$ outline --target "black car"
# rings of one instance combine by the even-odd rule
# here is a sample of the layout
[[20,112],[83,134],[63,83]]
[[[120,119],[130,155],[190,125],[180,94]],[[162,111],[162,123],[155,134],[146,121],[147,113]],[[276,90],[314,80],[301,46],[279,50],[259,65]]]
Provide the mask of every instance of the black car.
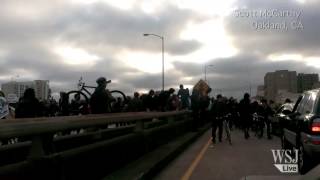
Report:
[[308,170],[313,163],[318,163],[320,155],[320,98],[320,89],[316,89],[314,90],[306,91],[300,96],[295,104],[291,113],[283,117],[282,126],[283,126],[282,143],[282,148],[287,149],[295,148],[299,150],[298,160],[298,164],[299,172],[303,174]]

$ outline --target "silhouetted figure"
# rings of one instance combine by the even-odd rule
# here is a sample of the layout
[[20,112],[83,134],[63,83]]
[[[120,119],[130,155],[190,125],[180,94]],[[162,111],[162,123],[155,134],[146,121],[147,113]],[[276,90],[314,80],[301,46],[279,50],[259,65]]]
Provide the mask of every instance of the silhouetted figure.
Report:
[[80,103],[81,97],[80,99],[80,94],[75,94],[73,99],[71,101],[71,106],[70,104],[71,109],[71,113],[72,115],[76,115],[79,114],[80,110],[81,102]]
[[254,132],[254,135],[258,137],[259,138],[261,138],[261,129],[265,128],[264,127],[264,123],[262,117],[261,119],[262,110],[262,106],[256,101],[255,101],[251,103],[252,119],[251,124],[251,128]]
[[181,103],[181,109],[188,109],[189,107],[189,97],[190,99],[189,91],[188,89],[184,89],[183,85],[181,83],[180,88],[177,95],[179,96]]
[[193,119],[192,127],[194,131],[197,130],[200,117],[200,93],[197,89],[193,89],[191,97],[191,107]]
[[208,118],[208,108],[210,104],[210,100],[209,93],[211,92],[211,88],[210,88],[201,96],[200,97],[199,104],[200,122],[198,123],[202,124],[206,123]]
[[90,102],[91,112],[94,114],[98,114],[111,112],[111,107],[109,107],[109,104],[113,101],[115,100],[112,96],[110,92],[107,90],[106,89],[107,84],[111,82],[110,79],[108,82],[105,77],[101,77],[97,79],[96,82],[98,85],[95,90],[91,97]]
[[59,106],[56,100],[52,98],[49,100],[49,105],[50,103],[49,108],[49,116],[57,116],[57,114],[59,110]]
[[16,113],[15,117],[18,118],[28,118],[37,117],[41,116],[41,110],[42,108],[38,100],[35,96],[35,92],[34,89],[30,88],[29,88],[25,90],[23,97],[19,100],[15,113]]
[[247,139],[251,136],[249,134],[249,130],[252,120],[252,115],[251,117],[252,110],[251,112],[250,96],[247,92],[246,94],[245,92],[244,97],[240,102],[239,106],[240,112],[240,116],[243,126],[244,131],[244,135],[245,139]]
[[138,92],[134,92],[134,97],[129,103],[128,107],[130,112],[138,112],[143,110],[143,106],[142,101],[139,96],[140,96]]
[[145,98],[144,100],[144,104],[145,106],[147,111],[152,111],[156,110],[157,105],[156,103],[156,99],[154,90],[151,89],[148,94]]
[[237,107],[236,100],[232,97],[230,97],[227,102],[227,110],[229,114],[230,112],[229,125],[231,131],[233,129],[233,125],[237,125],[238,118],[237,115]]
[[121,97],[118,97],[116,101],[113,105],[113,108],[114,112],[122,112],[123,108],[123,101]]
[[[268,117],[272,115],[273,113],[273,112],[270,106],[267,104],[267,100],[263,99],[262,101],[261,99],[262,107],[261,105],[262,109],[262,110],[261,114],[263,118],[263,120],[267,127],[267,135],[268,139],[271,139],[272,138],[271,133],[271,121]],[[263,137],[263,133],[264,131],[262,127],[260,136]]]
[[223,99],[222,95],[218,94],[217,97],[217,98],[213,105],[211,110],[212,118],[212,143],[215,143],[216,141],[216,132],[218,128],[218,138],[220,142],[222,141],[223,125],[223,121],[225,117],[226,113],[226,104]]
[[69,114],[69,98],[67,93],[65,92],[60,92],[59,107],[60,115],[63,116],[68,116]]
[[169,104],[169,100],[170,96],[174,93],[175,90],[172,88],[168,89],[170,90],[165,91],[161,91],[161,93],[159,95],[158,101],[160,106],[160,110],[162,111],[166,111],[168,108]]
[[80,94],[75,94],[74,97],[75,98],[71,100],[70,109],[71,107],[71,115],[88,114],[89,114],[89,110],[88,103],[86,101],[81,99]]
[[171,111],[179,110],[180,104],[179,98],[176,94],[172,94],[174,95],[171,95],[169,99],[168,110]]

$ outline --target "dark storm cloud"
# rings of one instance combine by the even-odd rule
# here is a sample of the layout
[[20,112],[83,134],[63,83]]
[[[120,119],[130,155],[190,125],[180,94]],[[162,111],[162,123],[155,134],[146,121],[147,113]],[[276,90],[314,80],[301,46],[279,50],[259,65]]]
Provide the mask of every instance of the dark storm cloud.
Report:
[[[255,1],[245,0],[236,2],[235,11],[224,20],[225,28],[230,36],[232,37],[232,42],[240,51],[245,52],[249,51],[261,53],[266,55],[276,53],[299,53],[308,56],[319,56],[319,45],[320,37],[318,32],[320,28],[320,22],[317,20],[320,16],[320,1],[308,1],[304,4],[301,4],[294,0],[288,1],[267,0],[269,1],[260,0]],[[243,12],[251,12],[255,10],[259,10],[298,11],[302,12],[300,18],[284,17],[271,18],[249,17],[237,17],[235,12],[240,10]],[[286,22],[288,27],[288,31],[269,29],[263,30],[254,28],[253,22],[266,22],[277,23]],[[303,23],[303,29],[299,30],[294,30],[290,24],[295,21]]]
[[[144,88],[148,90],[151,89],[157,90],[161,90],[162,82],[162,74],[160,73],[153,73],[155,74],[147,73],[143,73],[145,74],[141,74],[134,76],[126,76],[121,79],[123,79],[123,83],[129,85],[135,89],[142,88]],[[174,70],[169,70],[171,71],[165,71],[165,89],[174,88],[178,88],[179,84],[183,82],[180,81],[181,76],[182,75],[178,72]]]
[[[82,76],[87,84],[94,85],[97,77],[104,76],[114,81],[110,85],[110,89],[118,89],[130,94],[134,90],[143,88],[148,89],[161,89],[161,73],[152,74],[140,72],[136,69],[129,67],[122,61],[116,61],[115,56],[123,50],[159,52],[161,48],[161,40],[156,37],[143,37],[142,33],[153,33],[165,36],[165,52],[172,55],[186,55],[200,48],[201,44],[195,40],[180,40],[179,35],[190,21],[200,22],[207,19],[189,10],[182,10],[166,4],[153,14],[148,14],[136,9],[125,11],[114,8],[103,3],[96,3],[87,5],[68,3],[62,0],[50,1],[36,0],[32,2],[28,1],[19,1],[5,0],[0,3],[0,84],[8,80],[2,78],[16,75],[17,68],[32,72],[40,79],[49,79],[52,84],[53,91],[76,89],[77,80]],[[262,0],[244,0],[234,4],[239,8],[245,7],[249,9],[273,9],[302,10],[301,20],[304,26],[304,30],[298,31],[289,30],[285,32],[269,30],[255,30],[249,25],[253,18],[237,18],[233,16],[226,17],[224,21],[226,31],[231,37],[234,46],[241,52],[235,57],[211,60],[205,64],[212,64],[214,67],[207,69],[207,78],[215,93],[222,91],[226,95],[232,95],[240,97],[242,93],[249,90],[251,85],[253,93],[258,85],[263,84],[263,78],[266,72],[270,72],[281,69],[285,69],[308,73],[317,73],[318,69],[306,65],[302,62],[290,61],[272,62],[267,60],[267,55],[275,53],[300,53],[307,56],[319,56],[320,49],[318,45],[320,38],[318,31],[320,27],[320,2],[315,1],[301,5],[294,1]],[[172,87],[176,88],[180,84],[195,84],[200,78],[204,79],[204,64],[173,62],[174,68],[165,72],[165,84],[167,88]],[[93,66],[70,65],[63,63],[60,56],[54,53],[53,49],[60,45],[64,45],[85,50],[89,53],[99,56],[100,60]],[[25,9],[29,8],[24,18],[14,10],[18,7]],[[21,80],[27,80],[24,74],[19,74]],[[191,81],[188,77],[192,77]]]
[[[300,61],[291,61],[291,60],[272,62],[266,61],[263,56],[254,55],[250,54],[242,54],[229,58],[225,58],[212,60],[206,63],[207,64],[213,65],[213,67],[207,68],[207,78],[208,82],[213,89],[215,94],[219,93],[223,93],[224,95],[240,97],[242,96],[244,92],[249,92],[251,87],[252,95],[255,95],[257,86],[264,84],[264,75],[268,72],[272,72],[278,70],[286,70],[295,71],[298,73],[318,73],[319,70],[311,66],[307,66]],[[182,74],[187,74],[196,77],[191,84],[195,84],[200,78],[204,79],[204,64],[192,63],[175,62],[174,64],[175,68],[180,70]]]
[[166,52],[173,54],[180,54],[189,53],[199,48],[201,44],[199,42],[192,40],[183,40],[179,39],[179,35],[189,21],[202,19],[191,11],[185,10],[180,10],[171,6],[167,6],[160,11],[153,15],[149,15],[139,11],[123,11],[115,9],[101,3],[98,3],[84,9],[80,8],[74,9],[70,12],[64,14],[59,17],[58,22],[56,26],[64,30],[60,34],[63,39],[80,45],[92,47],[111,44],[112,46],[136,50],[149,50],[158,52],[160,43],[156,43],[154,39],[158,37],[143,37],[143,33],[152,33],[164,36],[165,38]]
[[[110,86],[116,88],[129,92],[134,88],[159,88],[160,83],[154,83],[155,79],[159,79],[160,75],[151,75],[145,78],[145,74],[131,79],[121,73],[139,73],[137,69],[130,68],[122,62],[118,62],[115,58],[116,52],[124,49],[159,52],[161,45],[155,37],[143,37],[142,33],[155,33],[165,36],[165,43],[166,53],[175,54],[187,54],[199,48],[201,44],[194,40],[183,40],[179,39],[179,35],[189,21],[201,21],[204,19],[191,11],[187,10],[183,10],[170,6],[164,6],[159,11],[152,15],[146,14],[139,10],[135,9],[127,11],[123,11],[112,7],[104,3],[96,3],[88,5],[74,4],[59,0],[47,2],[36,0],[32,2],[14,1],[16,2],[4,0],[0,8],[0,52],[6,52],[5,56],[0,55],[0,77],[17,76],[17,70],[22,69],[33,74],[39,79],[48,79],[55,86],[51,88],[55,91],[73,89],[76,87],[77,80],[82,76],[86,82],[94,86],[96,78],[100,76],[107,76],[108,79],[116,79],[118,83],[114,83]],[[74,66],[63,63],[62,58],[54,52],[54,48],[60,44],[82,49],[101,57],[93,67]],[[30,80],[27,74],[19,74],[19,81]],[[0,84],[10,80],[0,78]],[[167,84],[171,83],[169,79]]]

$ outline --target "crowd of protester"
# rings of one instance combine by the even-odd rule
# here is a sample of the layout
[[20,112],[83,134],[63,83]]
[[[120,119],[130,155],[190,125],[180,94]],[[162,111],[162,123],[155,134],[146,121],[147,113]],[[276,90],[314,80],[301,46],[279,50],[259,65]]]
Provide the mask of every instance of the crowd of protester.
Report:
[[[67,92],[60,92],[60,97],[58,101],[51,97],[46,100],[38,100],[35,95],[35,90],[31,88],[26,89],[23,95],[16,104],[10,104],[11,107],[14,107],[14,114],[12,118],[21,118],[44,117],[61,116],[93,114],[124,112],[155,111],[170,111],[190,109],[190,100],[189,89],[184,89],[182,84],[177,94],[174,89],[172,88],[164,91],[154,91],[152,88],[147,94],[141,94],[135,91],[132,96],[126,96],[126,98],[118,97],[112,97],[110,93],[106,88],[107,81],[104,79],[98,79],[97,82],[98,86],[88,101],[79,94],[73,94],[70,98]],[[5,102],[5,97],[4,93],[0,91],[2,100]],[[9,118],[9,116],[1,118]]]
[[[163,91],[154,91],[152,88],[147,94],[141,94],[135,91],[132,97],[128,95],[125,99],[120,97],[112,97],[110,92],[105,88],[109,82],[104,78],[100,78],[96,81],[98,86],[89,100],[81,98],[80,94],[76,94],[72,97],[68,97],[68,93],[60,92],[60,98],[58,102],[52,97],[45,101],[40,101],[36,98],[34,89],[30,88],[26,89],[23,96],[15,106],[15,118],[25,118],[49,116],[64,116],[86,114],[97,114],[115,112],[166,111],[191,110],[193,119],[193,126],[194,130],[206,123],[211,122],[212,126],[212,142],[216,143],[216,132],[218,129],[218,140],[222,142],[222,121],[220,117],[226,117],[228,114],[228,122],[230,128],[236,127],[242,129],[244,133],[244,138],[248,139],[250,136],[250,129],[255,128],[259,131],[255,135],[262,138],[265,124],[267,127],[267,137],[271,140],[270,126],[271,122],[269,116],[273,115],[275,108],[274,102],[263,99],[251,102],[250,95],[246,92],[243,98],[238,103],[237,99],[225,97],[220,94],[215,97],[209,97],[211,90],[210,88],[205,92],[194,89],[190,95],[189,89],[181,85],[177,93],[173,88]],[[261,117],[259,122],[254,122],[254,115]],[[1,102],[5,101],[4,94],[0,91]],[[9,110],[2,107],[2,110]],[[7,117],[0,117],[3,119]]]

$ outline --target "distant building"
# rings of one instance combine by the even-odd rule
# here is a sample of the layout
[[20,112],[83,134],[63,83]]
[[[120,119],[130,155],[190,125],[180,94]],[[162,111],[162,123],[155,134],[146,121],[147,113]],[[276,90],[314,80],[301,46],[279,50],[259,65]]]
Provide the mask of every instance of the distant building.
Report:
[[23,96],[24,92],[27,88],[33,88],[35,91],[36,97],[40,100],[44,100],[48,99],[49,95],[49,81],[47,80],[34,80],[36,81],[19,82],[13,81],[6,83],[2,84],[1,87],[2,91],[4,92],[6,96],[13,96],[13,95],[19,98]]
[[23,96],[24,92],[27,88],[34,88],[34,85],[32,81],[25,82],[21,82],[11,81],[12,82],[5,83],[1,85],[1,88],[5,95],[6,96],[10,96],[8,95],[12,94],[16,95],[19,98]]
[[257,87],[257,91],[256,96],[259,98],[263,98],[265,95],[265,87],[262,85],[261,85]]
[[34,83],[34,87],[37,99],[42,100],[47,100],[49,96],[49,81],[47,80],[35,80]]
[[313,89],[314,83],[315,85],[318,81],[319,83],[319,78],[318,74],[309,74],[299,73],[297,77],[297,85],[298,85],[297,87],[298,93],[301,93],[307,90],[309,90]]
[[280,70],[273,72],[269,72],[265,75],[264,79],[265,93],[265,97],[266,99],[276,101],[276,99],[280,91],[285,92],[293,93],[297,93],[297,75],[296,71]]

